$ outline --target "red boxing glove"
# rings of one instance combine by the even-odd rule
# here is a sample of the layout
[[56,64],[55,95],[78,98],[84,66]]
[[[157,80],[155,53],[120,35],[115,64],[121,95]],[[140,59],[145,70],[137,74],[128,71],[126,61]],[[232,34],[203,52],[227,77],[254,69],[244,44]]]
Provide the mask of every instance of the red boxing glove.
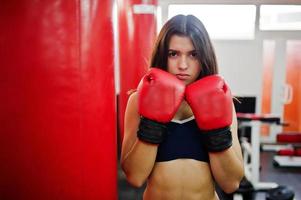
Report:
[[220,151],[224,150],[228,148],[232,145],[232,138],[230,128],[231,123],[232,125],[232,116],[233,112],[232,103],[232,97],[231,92],[229,88],[223,79],[223,78],[217,75],[210,75],[199,80],[187,86],[185,93],[185,97],[191,108],[195,116],[198,125],[201,130],[207,134],[205,134],[206,140],[206,144],[209,151]]
[[162,142],[166,129],[165,123],[169,122],[173,118],[181,103],[184,97],[185,89],[185,84],[173,75],[165,71],[161,70],[157,68],[152,68],[142,79],[139,84],[137,89],[138,101],[138,113],[142,116],[139,127],[138,134],[138,138],[144,141],[157,144]]

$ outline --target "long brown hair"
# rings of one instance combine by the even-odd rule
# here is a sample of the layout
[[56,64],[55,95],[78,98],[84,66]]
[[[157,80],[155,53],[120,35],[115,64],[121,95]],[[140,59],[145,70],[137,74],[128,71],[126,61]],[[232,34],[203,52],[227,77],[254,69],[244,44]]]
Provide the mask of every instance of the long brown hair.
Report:
[[197,57],[202,69],[201,68],[201,73],[199,78],[210,75],[218,73],[218,68],[215,53],[210,38],[206,29],[203,24],[199,19],[192,15],[177,15],[172,18],[165,23],[160,32],[157,38],[152,54],[151,58],[150,67],[157,67],[162,69],[166,71],[167,67],[168,51],[170,40],[173,35],[186,36],[190,38],[192,42],[197,53]]

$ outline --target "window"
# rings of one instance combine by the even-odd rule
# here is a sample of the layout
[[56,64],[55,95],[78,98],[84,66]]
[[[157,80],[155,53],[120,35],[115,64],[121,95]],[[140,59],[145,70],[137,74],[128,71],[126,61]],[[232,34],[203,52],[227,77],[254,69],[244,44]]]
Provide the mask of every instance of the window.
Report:
[[301,6],[299,5],[264,5],[260,6],[260,30],[301,30]]
[[248,39],[254,39],[255,25],[256,9],[256,5],[216,5],[194,4],[170,4],[168,10],[168,17],[170,18],[178,14],[182,14],[186,15],[190,14],[194,15],[200,19],[204,24],[209,34],[212,39],[227,39],[225,40],[233,39],[237,40]]

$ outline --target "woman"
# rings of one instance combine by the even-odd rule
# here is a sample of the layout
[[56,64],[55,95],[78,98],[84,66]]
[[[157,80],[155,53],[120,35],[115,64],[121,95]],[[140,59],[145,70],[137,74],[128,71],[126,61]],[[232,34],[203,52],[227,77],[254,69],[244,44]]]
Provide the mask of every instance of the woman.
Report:
[[[141,187],[147,180],[147,185],[142,198],[146,200],[162,199],[167,200],[184,199],[213,200],[218,199],[214,185],[214,181],[227,193],[232,193],[237,189],[243,176],[243,161],[240,147],[237,136],[237,126],[236,115],[230,91],[223,79],[217,75],[218,71],[214,50],[206,30],[201,21],[190,15],[186,16],[178,15],[169,20],[163,27],[158,37],[151,59],[151,70],[141,81],[137,90],[129,98],[125,114],[125,129],[121,155],[121,164],[128,181],[134,186]],[[222,84],[222,91],[218,88]]]

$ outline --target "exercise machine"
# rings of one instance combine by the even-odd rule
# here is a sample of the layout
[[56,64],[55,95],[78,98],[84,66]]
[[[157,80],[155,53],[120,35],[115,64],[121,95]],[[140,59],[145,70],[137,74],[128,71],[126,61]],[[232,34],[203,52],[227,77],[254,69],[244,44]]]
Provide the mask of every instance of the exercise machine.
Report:
[[274,188],[278,187],[278,184],[273,182],[262,182],[259,180],[260,162],[260,124],[267,123],[271,125],[275,124],[276,125],[280,125],[280,117],[273,115],[265,115],[250,113],[237,113],[238,127],[241,131],[241,135],[244,136],[244,128],[251,126],[251,136],[250,141],[244,137],[240,138],[241,140],[241,144],[243,152],[244,161],[245,167],[245,175],[247,179],[251,182],[255,190],[265,190]]
[[301,133],[299,132],[283,132],[277,134],[277,143],[283,144],[287,144],[288,146],[289,147],[279,149],[277,152],[277,155],[274,156],[273,161],[274,166],[279,167],[301,167]]

